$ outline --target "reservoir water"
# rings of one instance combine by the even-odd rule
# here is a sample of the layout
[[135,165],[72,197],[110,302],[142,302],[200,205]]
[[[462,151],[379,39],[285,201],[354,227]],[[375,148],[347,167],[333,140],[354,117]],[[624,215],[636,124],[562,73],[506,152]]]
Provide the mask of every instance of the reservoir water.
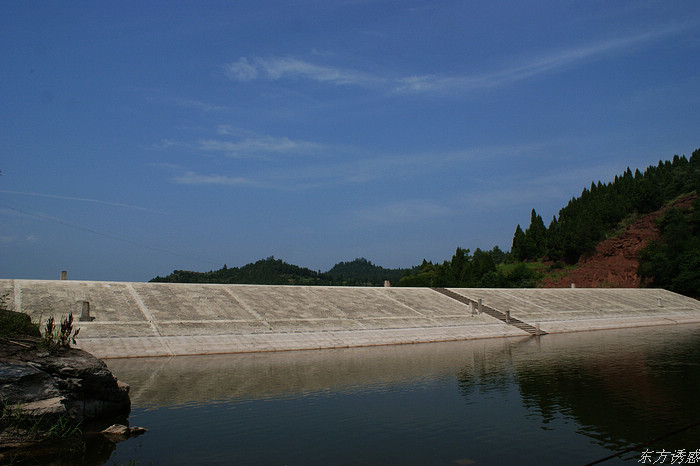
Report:
[[287,465],[330,464],[434,465],[587,464],[641,444],[646,444],[600,464],[689,464],[696,455],[700,464],[700,426],[688,427],[700,421],[700,325],[680,325],[517,338],[383,347],[254,354],[112,360],[106,361],[116,375],[132,386],[130,424],[147,428],[147,434],[117,444],[106,464],[234,464]]

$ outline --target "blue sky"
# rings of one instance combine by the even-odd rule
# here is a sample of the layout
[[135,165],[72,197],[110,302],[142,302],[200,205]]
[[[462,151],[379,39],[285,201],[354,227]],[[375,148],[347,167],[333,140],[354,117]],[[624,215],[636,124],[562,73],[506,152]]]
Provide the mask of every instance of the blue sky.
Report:
[[700,143],[700,3],[695,1],[536,1],[257,1],[225,2],[39,2],[3,2],[0,18],[0,171],[0,278],[57,279],[64,269],[70,279],[143,281],[179,269],[203,271],[241,265],[270,256],[323,272],[338,262],[363,257],[385,267],[411,267],[426,259],[439,262],[450,258],[456,247],[509,250],[516,223],[526,227],[533,207],[548,223],[561,207],[593,181],[609,181],[628,167],[643,169],[675,154],[690,156]]

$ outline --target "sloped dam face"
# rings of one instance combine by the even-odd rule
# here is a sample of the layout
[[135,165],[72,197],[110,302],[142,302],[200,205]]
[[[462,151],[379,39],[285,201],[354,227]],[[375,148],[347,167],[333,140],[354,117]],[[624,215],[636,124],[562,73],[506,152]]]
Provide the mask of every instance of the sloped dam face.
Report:
[[52,314],[56,320],[73,313],[75,327],[80,328],[77,346],[103,358],[258,352],[385,345],[505,337],[528,337],[553,333],[700,322],[700,301],[659,289],[458,289],[334,287],[140,283],[55,280],[0,280],[0,295],[7,294],[6,303],[9,308],[29,314],[35,322],[44,322]]

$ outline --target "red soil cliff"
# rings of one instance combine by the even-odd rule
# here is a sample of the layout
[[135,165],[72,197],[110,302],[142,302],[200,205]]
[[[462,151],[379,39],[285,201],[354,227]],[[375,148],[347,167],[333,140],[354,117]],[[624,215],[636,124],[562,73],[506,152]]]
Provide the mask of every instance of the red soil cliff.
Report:
[[[581,258],[576,268],[569,270],[566,274],[555,279],[544,279],[539,286],[546,288],[570,287],[573,282],[576,287],[584,288],[591,287],[642,287],[641,278],[637,275],[639,252],[647,245],[650,240],[658,238],[659,234],[655,221],[669,208],[666,207],[641,217],[629,226],[624,233],[618,236],[606,239],[599,243],[592,254]],[[689,208],[698,195],[688,195],[673,203],[670,207],[683,208]]]

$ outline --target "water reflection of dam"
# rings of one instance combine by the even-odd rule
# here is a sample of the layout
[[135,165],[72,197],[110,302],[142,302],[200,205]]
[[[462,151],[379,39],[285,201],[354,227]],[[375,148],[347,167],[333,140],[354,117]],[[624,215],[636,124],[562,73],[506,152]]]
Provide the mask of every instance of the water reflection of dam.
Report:
[[[9,301],[15,310],[30,314],[35,321],[54,315],[56,319],[73,312],[80,330],[79,346],[102,358],[255,352],[383,345],[531,335],[524,328],[513,325],[513,321],[524,323],[531,331],[536,327],[548,333],[700,322],[700,302],[667,291],[653,289],[450,289],[452,297],[428,288],[382,288],[179,284],[73,281],[0,280],[0,293],[9,293]],[[479,312],[479,302],[493,313]]]
[[[157,451],[157,458],[185,443],[220,452],[221,463],[235,455],[241,463],[269,448],[291,441],[300,446],[304,459],[327,444],[331,446],[314,463],[328,463],[340,457],[353,459],[375,439],[380,452],[399,441],[401,450],[392,450],[388,462],[416,443],[415,450],[401,458],[403,464],[422,463],[408,458],[429,445],[448,451],[446,465],[458,458],[493,459],[492,464],[519,464],[523,458],[533,458],[529,464],[540,464],[543,458],[554,464],[582,464],[661,436],[693,422],[700,414],[700,403],[696,395],[700,365],[700,324],[692,324],[512,338],[500,338],[441,343],[308,351],[174,357],[109,359],[106,364],[123,381],[131,384],[133,408],[131,422],[151,429],[140,441]],[[696,449],[698,432],[690,430],[650,447],[659,450]],[[637,464],[641,450],[626,456]],[[266,464],[278,463],[266,457]]]
[[132,386],[130,396],[135,407],[155,407],[207,402],[214,400],[256,399],[261,398],[295,396],[331,391],[338,392],[386,388],[405,383],[414,383],[443,376],[452,377],[474,358],[479,361],[509,353],[511,346],[524,344],[528,337],[485,339],[424,345],[397,345],[367,348],[349,348],[306,351],[186,356],[163,358],[124,358],[107,360],[108,366],[121,379]]
[[[525,410],[540,419],[543,430],[563,416],[575,420],[588,435],[603,442],[615,439],[620,445],[652,439],[657,429],[662,432],[689,423],[700,411],[700,404],[693,395],[698,376],[699,324],[685,326],[651,327],[570,334],[448,342],[425,345],[402,345],[371,348],[352,348],[314,351],[150,358],[110,359],[107,364],[119,378],[132,386],[132,403],[136,409],[228,403],[266,399],[298,398],[308,396],[335,396],[339,393],[389,392],[410,386],[413,391],[422,384],[455,384],[467,404],[489,393],[517,393]],[[688,441],[687,436],[677,441]]]
[[[443,377],[456,377],[465,393],[475,390],[499,390],[507,380],[540,387],[547,393],[541,397],[553,400],[556,396],[547,383],[557,378],[572,377],[582,378],[593,372],[606,379],[611,390],[636,391],[638,397],[647,397],[643,383],[650,354],[658,361],[675,346],[686,352],[689,344],[696,344],[699,326],[695,324],[682,327],[617,329],[602,332],[553,335],[537,338],[520,337],[435,343],[430,345],[397,345],[367,348],[350,348],[307,351],[255,353],[144,358],[124,358],[107,360],[108,366],[119,378],[132,386],[131,399],[136,407],[164,406],[220,400],[275,397],[331,391],[365,390],[369,387],[389,387],[393,385]],[[633,342],[642,342],[650,335],[659,333],[673,339],[673,346],[648,347]]]

